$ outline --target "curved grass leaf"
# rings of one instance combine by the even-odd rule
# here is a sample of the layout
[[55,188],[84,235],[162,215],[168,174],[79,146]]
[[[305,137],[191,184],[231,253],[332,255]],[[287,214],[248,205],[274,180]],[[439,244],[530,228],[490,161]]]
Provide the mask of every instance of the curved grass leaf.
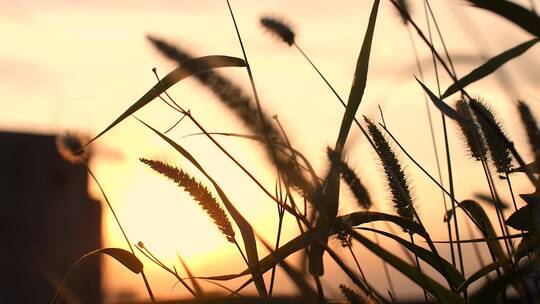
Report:
[[[283,260],[290,255],[304,248],[309,245],[312,240],[313,232],[307,231],[281,246],[271,254],[267,255],[258,262],[261,268],[261,273],[264,273],[271,269],[275,266],[282,260]],[[214,276],[200,277],[198,278],[205,279],[214,280],[225,281],[237,278],[249,274],[249,269],[247,269],[237,274]]]
[[288,276],[295,284],[301,292],[304,299],[308,302],[315,302],[318,298],[318,294],[310,285],[307,281],[305,276],[301,273],[289,265],[290,264],[284,260],[286,259],[280,259],[276,257],[274,252],[271,247],[266,241],[261,238],[259,239],[270,253],[269,255],[274,257],[275,260],[279,260],[279,264],[287,274]]
[[127,268],[133,272],[137,274],[141,272],[143,268],[143,264],[135,255],[130,252],[123,249],[117,248],[102,248],[104,249],[99,249],[86,254],[80,258],[81,260],[97,254],[104,254],[108,255],[112,257],[122,264]]
[[474,196],[476,199],[487,204],[488,205],[493,208],[497,208],[501,210],[507,210],[509,207],[508,203],[504,202],[500,197],[498,201],[494,201],[491,195],[490,195],[483,193],[475,193]]
[[499,277],[492,281],[487,283],[482,287],[474,294],[470,298],[470,304],[498,303],[498,298],[501,293],[510,285],[516,286],[520,286],[520,280],[524,274],[525,274],[532,268],[529,266],[525,266],[516,271],[509,273]]
[[380,246],[358,233],[352,231],[351,236],[379,257],[399,271],[435,297],[439,303],[465,303],[465,301],[457,294],[449,290],[438,283],[418,270],[417,267],[410,265]]
[[[454,286],[460,286],[465,280],[464,278],[456,268],[445,260],[438,257],[428,250],[414,244],[397,236],[387,232],[375,229],[369,228],[358,228],[360,229],[374,232],[385,236],[394,240],[406,248],[413,253],[419,258],[426,262],[443,275],[448,275],[450,279]],[[441,268],[441,262],[442,260],[442,265],[444,265],[444,272]]]
[[483,9],[488,10],[505,18],[514,23],[535,36],[540,37],[540,19],[536,13],[517,4],[506,0],[467,0],[472,4]]
[[263,278],[260,269],[256,243],[253,229],[249,223],[238,211],[230,201],[223,191],[210,175],[206,172],[196,159],[187,151],[175,142],[160,132],[144,122],[140,120],[139,121],[150,129],[169,144],[184,157],[192,163],[213,185],[227,210],[240,230],[244,243],[250,272],[253,278],[258,292],[261,297],[266,297],[267,293]]
[[123,249],[117,248],[104,248],[89,252],[80,257],[70,268],[67,272],[63,279],[61,283],[58,287],[53,297],[49,303],[54,304],[58,298],[61,294],[63,289],[72,273],[77,267],[79,265],[90,257],[95,256],[101,254],[109,255],[130,270],[136,274],[140,273],[143,269],[143,265],[141,261],[132,253]]
[[[506,260],[506,257],[499,242],[498,241],[498,237],[495,231],[491,222],[481,205],[476,202],[472,200],[464,200],[458,206],[468,213],[473,222],[478,228],[484,237],[490,249],[498,260]],[[446,216],[450,219],[452,212],[448,212]]]
[[481,269],[474,273],[468,278],[458,287],[457,291],[460,292],[467,289],[469,285],[486,276],[493,271],[494,271],[499,268],[503,267],[504,264],[508,263],[508,261],[497,261],[492,263],[491,263],[481,268]]
[[376,221],[380,221],[391,222],[401,227],[404,231],[408,231],[416,233],[423,237],[427,236],[426,232],[422,226],[414,222],[402,217],[394,215],[379,212],[367,211],[358,211],[360,212],[355,212],[345,215],[339,217],[342,221],[352,227],[367,223]]
[[532,209],[532,205],[528,204],[514,212],[506,221],[506,224],[513,228],[517,230],[526,231],[530,231],[534,230],[534,222]]
[[470,122],[464,117],[444,102],[433,93],[415,76],[415,78],[432,101],[435,106],[445,115],[450,118],[457,121],[462,124],[468,125]]
[[163,78],[144,95],[132,105],[105,129],[96,136],[85,145],[86,146],[100,137],[126,118],[134,113],[157,97],[173,85],[185,78],[212,68],[229,67],[243,67],[246,65],[244,60],[234,57],[218,55],[214,55],[212,56],[206,56],[188,60],[181,66],[172,71]]
[[[377,212],[360,211],[339,217],[339,220],[350,226],[356,226],[375,221],[387,221],[392,222],[403,228],[424,236],[425,232],[420,225],[398,216]],[[279,261],[302,249],[306,248],[312,241],[313,236],[313,232],[307,231],[276,249],[272,255],[267,255],[259,261],[261,272],[264,273],[279,263]],[[198,277],[204,279],[226,281],[250,274],[248,269],[237,274],[233,274],[216,276],[212,276]],[[331,230],[329,236],[334,235],[336,231]]]
[[485,63],[472,71],[468,74],[457,81],[453,84],[443,93],[441,98],[445,98],[463,89],[468,85],[489,75],[495,71],[507,62],[521,55],[531,47],[540,41],[537,37],[526,42],[520,44],[495,56],[490,59]]

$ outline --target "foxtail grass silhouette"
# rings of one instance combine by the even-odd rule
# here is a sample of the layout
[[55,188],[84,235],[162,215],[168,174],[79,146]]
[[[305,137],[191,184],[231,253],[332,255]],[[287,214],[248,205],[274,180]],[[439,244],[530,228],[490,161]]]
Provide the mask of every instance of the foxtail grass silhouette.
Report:
[[[273,273],[268,294],[262,275],[281,264],[289,277],[299,286],[301,291],[308,290],[311,296],[305,299],[315,299],[315,293],[305,277],[308,273],[300,274],[290,267],[285,259],[293,253],[303,250],[315,258],[309,260],[309,270],[315,280],[320,302],[325,301],[325,290],[330,283],[320,280],[323,273],[323,253],[327,251],[335,263],[359,288],[358,292],[344,285],[338,287],[350,303],[385,303],[377,290],[370,287],[353,250],[353,240],[372,252],[406,276],[424,290],[426,302],[451,303],[468,303],[467,286],[482,277],[486,277],[493,271],[498,273],[497,281],[504,282],[518,269],[511,265],[515,255],[507,248],[507,256],[498,242],[502,240],[507,244],[510,236],[504,228],[502,213],[497,213],[503,236],[498,236],[482,207],[475,202],[466,200],[460,203],[455,199],[446,125],[443,115],[443,122],[450,191],[446,191],[442,182],[437,182],[401,145],[387,129],[386,124],[380,126],[365,118],[366,129],[354,118],[365,87],[369,56],[379,0],[375,0],[357,68],[351,96],[347,105],[297,44],[298,40],[292,28],[279,18],[263,17],[260,21],[262,27],[276,37],[278,41],[299,50],[334,93],[346,110],[335,151],[328,149],[327,155],[332,165],[330,177],[321,181],[307,160],[301,157],[305,167],[298,162],[285,132],[262,111],[249,62],[231,6],[227,2],[244,57],[237,66],[246,68],[254,92],[245,93],[241,86],[210,68],[192,74],[222,102],[254,135],[248,135],[262,142],[277,172],[276,194],[272,195],[258,180],[215,140],[191,115],[172,100],[178,112],[191,119],[204,134],[231,159],[267,194],[278,204],[279,224],[275,248],[270,248],[263,238],[259,238],[271,254],[260,258],[257,252],[256,231],[239,213],[210,175],[205,172],[189,153],[171,139],[145,124],[200,169],[215,187],[220,201],[202,184],[180,169],[157,160],[139,159],[145,164],[174,182],[188,193],[201,206],[228,241],[237,246],[248,268],[238,274],[211,277],[217,280],[228,280],[251,274],[251,278],[232,294],[254,282],[260,297],[272,302]],[[496,205],[499,201],[487,162],[491,160],[493,168],[506,179],[512,192],[509,175],[512,160],[509,151],[523,168],[524,163],[504,134],[492,111],[469,96],[462,87],[462,100],[457,103],[457,115],[465,118],[459,126],[470,156],[481,161]],[[369,209],[372,205],[368,190],[343,158],[345,143],[353,120],[376,152],[385,175],[387,189],[397,216],[371,211],[360,211],[348,215],[362,215],[364,219],[351,226],[342,221],[347,215],[336,216],[343,199],[339,195],[340,178],[348,185],[360,208]],[[406,173],[386,135],[452,200],[453,207],[446,214],[454,217],[457,240],[433,241],[416,210]],[[485,238],[477,241],[487,243],[494,262],[465,277],[460,244],[471,240],[460,241],[455,210],[457,203],[470,218]],[[429,40],[410,17],[410,1],[390,0],[400,13],[403,23],[415,29],[432,53],[437,82],[439,82],[437,59],[455,83],[457,76],[428,1],[424,1],[424,9],[428,23]],[[520,102],[518,107],[532,150],[540,165],[540,133],[537,123],[526,105]],[[356,231],[366,231],[387,236],[396,240],[415,257],[415,261],[407,262]],[[188,52],[157,38],[148,37],[152,44],[167,57],[188,70],[184,63],[195,58]],[[297,218],[300,234],[284,244],[280,241],[281,223],[285,210]],[[499,295],[504,301],[506,288],[495,288],[488,283],[475,292],[473,300],[479,303],[494,303]],[[393,233],[359,226],[382,219],[386,224],[394,223],[407,228],[411,240],[402,239]],[[327,239],[336,235],[341,245],[349,250],[361,275],[351,270],[327,243]],[[289,187],[295,189],[311,202],[318,218],[316,222],[296,209]],[[460,274],[452,252],[453,266],[441,258],[434,243],[449,243],[458,245]],[[138,249],[154,263],[174,275],[196,297],[203,294],[197,288],[191,289],[178,274],[175,267],[170,268],[157,259],[141,242]],[[72,162],[86,164],[81,145],[68,141],[60,144]],[[446,54],[446,61],[437,53],[432,40],[430,14]],[[229,215],[242,234],[249,260],[244,255],[237,243]],[[435,278],[422,271],[420,260],[432,266],[442,276]],[[430,249],[415,245],[414,233]],[[475,1],[497,6],[509,1]],[[308,182],[303,176],[308,170],[311,178]],[[164,88],[155,94],[167,93]],[[289,149],[277,149],[278,145]],[[447,286],[440,282],[443,277]],[[320,254],[312,254],[318,249]],[[521,295],[520,288],[515,289]]]
[[327,148],[327,154],[329,159],[331,163],[337,167],[339,171],[342,178],[348,186],[354,195],[359,206],[367,210],[371,208],[372,202],[368,192],[366,188],[352,169],[348,165],[345,161],[341,160],[335,151],[331,148]]
[[456,111],[466,119],[470,123],[465,123],[461,121],[457,121],[462,135],[466,144],[468,151],[469,155],[476,160],[479,161],[486,159],[487,149],[486,144],[484,138],[474,117],[468,104],[465,100],[461,99],[456,103]]
[[350,304],[364,304],[373,303],[367,295],[362,295],[362,296],[350,288],[340,283],[339,287],[341,292],[345,297]]
[[388,188],[392,195],[393,206],[396,213],[401,216],[412,221],[417,222],[415,215],[414,205],[408,182],[405,173],[397,157],[391,148],[388,142],[382,133],[374,123],[366,117],[364,117],[370,135],[375,145],[377,154],[383,167],[386,178]]
[[235,233],[229,220],[225,212],[216,199],[206,187],[182,170],[160,161],[140,158],[140,161],[159,173],[165,176],[182,188],[195,200],[208,215],[228,241],[235,244]]
[[[472,108],[481,128],[482,134],[485,139],[489,153],[490,158],[492,165],[500,175],[503,178],[505,174],[509,173],[512,165],[512,160],[510,153],[506,144],[497,133],[501,134],[505,134],[501,124],[496,117],[493,111],[486,104],[475,99],[470,100],[470,104],[474,105]],[[497,130],[492,129],[497,127]]]
[[540,130],[537,121],[533,115],[528,105],[523,101],[518,101],[518,111],[523,125],[526,132],[527,137],[531,151],[536,161],[540,160]]
[[284,21],[274,17],[270,17],[266,16],[261,18],[260,21],[261,25],[270,33],[290,46],[295,43],[295,33],[288,24]]

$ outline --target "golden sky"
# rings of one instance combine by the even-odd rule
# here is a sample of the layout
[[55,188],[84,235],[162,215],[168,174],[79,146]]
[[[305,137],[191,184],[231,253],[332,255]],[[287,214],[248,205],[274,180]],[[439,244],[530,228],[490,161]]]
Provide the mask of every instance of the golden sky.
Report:
[[[144,36],[152,34],[188,48],[196,55],[242,55],[225,2],[213,0],[151,1],[18,1],[0,0],[0,35],[3,41],[0,51],[0,128],[13,131],[52,133],[69,129],[96,134],[154,85],[153,66],[163,75],[176,68],[151,47]],[[318,172],[325,172],[325,146],[334,143],[344,110],[297,51],[269,37],[258,24],[258,17],[268,14],[289,19],[297,34],[297,42],[311,57],[343,97],[347,97],[372,1],[258,1],[234,0],[232,4],[244,40],[264,109],[270,114],[277,114],[295,145],[309,157]],[[92,164],[133,242],[141,240],[166,262],[177,264],[176,253],[183,255],[196,275],[214,275],[243,271],[241,259],[194,202],[174,185],[138,162],[138,157],[155,157],[181,166],[206,183],[202,176],[162,141],[133,119],[127,119],[93,145],[95,153]],[[436,172],[422,91],[412,76],[417,73],[407,31],[387,1],[382,1],[374,38],[367,89],[357,116],[366,115],[379,120],[377,104],[383,109],[388,126],[413,155],[432,173]],[[509,23],[457,1],[432,0],[433,6],[450,51],[456,60],[458,74],[463,75],[482,62],[479,52],[492,56],[528,39],[528,35]],[[197,131],[192,124],[184,122],[169,135],[192,153],[221,185],[231,199],[262,235],[273,242],[276,224],[276,208],[238,168],[202,136],[183,137]],[[526,152],[524,133],[519,129],[513,103],[517,97],[533,104],[538,103],[540,72],[534,67],[540,50],[533,49],[503,68],[515,87],[502,90],[494,75],[470,86],[470,92],[486,99],[500,115],[517,146]],[[171,95],[194,115],[209,131],[249,133],[229,111],[193,79],[186,79],[169,90]],[[389,199],[376,158],[354,126],[348,141],[346,157],[368,187],[379,209],[391,212]],[[440,193],[413,165],[402,158],[410,175],[419,212],[436,240],[446,237]],[[485,189],[480,168],[467,158],[455,124],[449,123],[450,140],[456,178],[456,195],[463,200]],[[219,138],[220,142],[272,190],[275,182],[259,145],[241,139]],[[104,283],[107,300],[114,300],[127,291],[145,297],[141,279],[105,258]],[[171,290],[175,280],[143,259],[152,285],[161,299],[187,295],[180,285]],[[157,100],[139,112],[139,117],[161,130],[167,129],[178,116]],[[368,278],[376,286],[386,286],[379,261],[357,245]],[[104,208],[104,246],[126,247],[108,211]],[[416,39],[428,86],[434,90],[436,85],[427,49]],[[396,272],[395,279],[402,287],[397,296],[419,295],[421,291]],[[238,68],[220,70],[242,84],[250,92],[246,70]],[[440,154],[443,149],[440,114],[432,108]],[[356,210],[348,191],[344,190],[340,214]],[[421,2],[411,0],[414,19],[425,26]],[[327,282],[348,282],[343,274],[328,271]],[[471,273],[477,264],[467,246],[467,272]],[[528,185],[519,176],[515,181],[518,194],[528,191]],[[287,240],[296,233],[293,222],[287,221]],[[441,81],[443,89],[452,83],[444,76]],[[388,242],[384,245],[397,253],[395,244]],[[91,184],[91,192],[99,198],[98,190]],[[291,288],[285,284],[279,291],[290,292]],[[506,187],[501,183],[502,195],[507,198]],[[466,21],[474,25],[465,31]],[[217,290],[210,285],[203,285],[210,290]]]

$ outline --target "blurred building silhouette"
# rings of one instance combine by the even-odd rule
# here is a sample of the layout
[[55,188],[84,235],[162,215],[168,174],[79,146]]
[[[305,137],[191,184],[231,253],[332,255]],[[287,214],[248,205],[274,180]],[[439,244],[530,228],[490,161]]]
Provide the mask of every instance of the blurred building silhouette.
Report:
[[[0,252],[0,303],[48,303],[62,278],[72,264],[84,253],[100,248],[101,242],[101,205],[88,196],[88,174],[83,166],[70,164],[63,160],[56,150],[55,136],[0,132],[0,235],[1,239]],[[93,257],[76,269],[68,284],[64,303],[100,303],[101,299],[100,263],[99,258]]]

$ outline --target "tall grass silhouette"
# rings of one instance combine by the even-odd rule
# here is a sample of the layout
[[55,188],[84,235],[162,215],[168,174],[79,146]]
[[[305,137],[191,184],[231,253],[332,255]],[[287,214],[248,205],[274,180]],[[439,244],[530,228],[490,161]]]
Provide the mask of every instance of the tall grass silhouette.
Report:
[[[437,164],[439,159],[436,137],[443,139],[449,180],[444,183],[439,165],[438,180],[429,172],[391,132],[385,121],[381,124],[358,113],[369,80],[370,58],[378,53],[372,46],[376,31],[380,0],[373,0],[347,101],[341,97],[321,70],[299,45],[298,36],[283,18],[263,16],[259,24],[280,42],[296,49],[331,91],[344,108],[335,145],[326,149],[327,171],[317,173],[308,158],[293,146],[298,139],[290,138],[278,119],[265,112],[242,37],[242,27],[236,21],[233,6],[226,2],[243,58],[218,55],[197,57],[187,49],[153,36],[146,37],[160,53],[179,66],[163,77],[144,95],[87,144],[65,141],[72,153],[65,158],[78,163],[85,148],[145,105],[159,98],[195,125],[199,131],[242,171],[277,208],[277,228],[274,248],[257,233],[259,223],[249,222],[238,210],[214,177],[201,165],[206,155],[192,155],[184,146],[144,121],[139,122],[168,144],[204,176],[204,180],[196,180],[187,172],[161,161],[141,158],[141,162],[176,184],[199,204],[228,242],[235,244],[245,263],[236,273],[202,277],[190,272],[187,264],[179,256],[181,265],[188,272],[189,278],[182,278],[174,267],[166,266],[142,242],[136,247],[142,255],[176,278],[195,297],[190,302],[220,301],[234,303],[283,303],[288,301],[327,303],[344,299],[349,303],[398,303],[402,300],[386,267],[392,267],[423,291],[425,303],[483,303],[510,302],[512,297],[524,303],[536,303],[540,293],[538,283],[538,253],[540,221],[540,184],[537,176],[540,166],[540,130],[530,105],[516,100],[516,107],[533,161],[526,163],[491,106],[472,97],[468,90],[471,84],[486,77],[525,53],[538,42],[540,19],[533,10],[505,0],[489,1],[467,1],[475,6],[501,16],[535,37],[510,49],[502,51],[463,76],[458,76],[434,11],[427,0],[422,0],[426,31],[411,14],[411,2],[388,0],[407,28],[412,43],[418,37],[430,54],[436,82],[432,83],[422,77],[409,79],[425,97],[426,105],[440,112],[443,131],[441,135],[435,134],[430,115],[429,121]],[[208,132],[201,122],[168,94],[167,89],[192,75],[220,101],[252,134]],[[352,125],[359,129],[378,161],[392,206],[393,213],[379,212],[372,191],[345,160]],[[448,231],[448,240],[434,240],[431,235],[437,227],[427,227],[418,212],[406,167],[410,162],[432,182],[433,189],[441,191],[445,213],[440,215],[440,225]],[[454,188],[454,180],[467,178],[452,170],[456,157],[468,157],[482,166],[486,181],[472,181],[490,193],[486,200],[493,202],[498,225],[492,225],[489,211],[473,199],[459,198]],[[262,169],[246,167],[214,138],[221,135],[234,136],[265,146],[267,170],[275,173],[274,192],[253,172]],[[389,291],[374,283],[364,271],[366,261],[357,248],[371,252],[383,261]],[[472,258],[463,254],[462,245],[473,243],[480,258],[484,251],[492,260],[465,271],[464,264]],[[220,73],[217,68],[245,68],[251,91]],[[133,271],[137,257],[124,232],[131,252],[111,250],[97,252],[111,255]],[[275,295],[285,283],[275,274],[280,268],[299,292],[297,297]],[[515,175],[523,175],[536,190],[531,194],[515,192],[511,179]],[[452,123],[460,134],[466,153],[450,156]],[[282,240],[283,220],[288,216],[298,225],[298,232],[287,243]],[[211,282],[229,294],[210,299],[198,283],[203,280]],[[512,211],[502,209],[500,180],[505,180],[514,206]],[[342,181],[349,188],[356,211],[346,214],[339,214],[340,207],[350,202],[348,197],[340,193]],[[342,272],[350,281],[344,282],[325,281],[325,265],[331,265],[332,272]],[[353,268],[331,243],[335,238],[355,262]],[[406,253],[401,257],[378,238],[394,242]],[[460,232],[463,225],[481,236],[466,240]],[[294,267],[289,256],[302,251],[300,267]],[[258,294],[243,298],[242,290],[253,284]],[[453,82],[443,91],[441,74],[446,73]],[[232,289],[221,284],[243,278],[243,283]],[[443,248],[450,248],[450,258],[441,254]],[[527,203],[518,208],[517,194]],[[341,297],[330,294],[329,290],[341,290]],[[143,277],[152,301],[153,296],[147,280]],[[459,93],[455,106],[448,101]],[[268,251],[268,255],[260,256],[261,247]],[[423,68],[416,56],[417,66],[421,74]],[[440,41],[443,54],[433,41]],[[388,229],[374,226],[381,221]],[[372,166],[372,162],[364,161],[361,166]],[[389,124],[395,127],[404,121]],[[400,231],[408,235],[402,239]]]

